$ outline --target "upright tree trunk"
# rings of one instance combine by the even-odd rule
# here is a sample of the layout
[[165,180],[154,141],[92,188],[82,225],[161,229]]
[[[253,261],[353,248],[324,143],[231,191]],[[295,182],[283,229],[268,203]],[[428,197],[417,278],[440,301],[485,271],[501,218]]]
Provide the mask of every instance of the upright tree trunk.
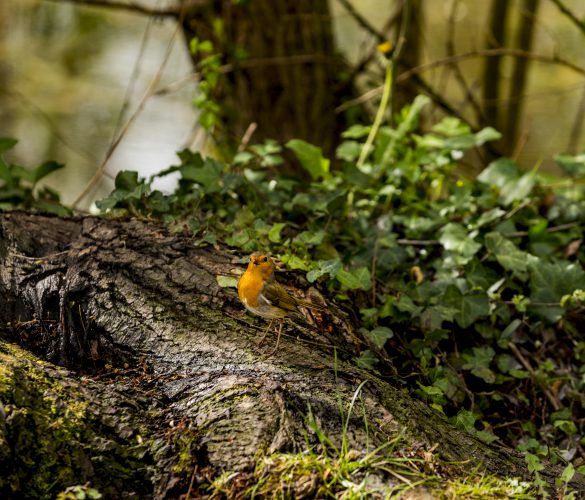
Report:
[[[499,101],[500,97],[500,74],[501,56],[485,57],[484,67],[483,88],[483,99],[484,115],[487,122],[482,125],[489,125],[498,129],[500,128],[500,120],[499,111],[502,105]],[[505,46],[505,33],[510,4],[509,0],[492,0],[490,11],[489,31],[486,38],[486,44],[487,48],[500,48]]]
[[[320,445],[315,425],[338,447],[343,440],[359,456],[403,433],[406,449],[425,450],[437,444],[436,453],[445,460],[465,462],[468,471],[477,466],[491,473],[527,477],[522,455],[504,447],[486,445],[466,433],[458,431],[421,402],[410,398],[401,388],[334,356],[330,341],[352,352],[351,325],[343,320],[345,314],[330,303],[331,313],[321,319],[324,334],[314,333],[310,344],[294,338],[304,334],[296,327],[288,327],[280,351],[267,360],[254,342],[264,323],[245,314],[232,289],[218,287],[217,275],[226,275],[238,259],[223,248],[194,248],[190,238],[167,234],[161,226],[134,220],[112,220],[87,217],[67,219],[14,212],[0,215],[0,427],[0,495],[4,498],[51,498],[68,485],[90,481],[105,497],[176,498],[190,490],[192,499],[203,485],[224,472],[233,472],[230,495],[242,495],[254,477],[255,466],[272,453],[295,453]],[[362,381],[360,410],[348,416],[350,403]],[[541,474],[552,483],[560,471],[549,466]],[[395,477],[378,471],[380,484],[391,484]],[[577,474],[572,485],[585,491],[585,480]],[[310,498],[312,485],[299,485]],[[29,353],[7,342],[21,344]]]
[[[507,112],[506,126],[504,130],[505,148],[505,154],[512,155],[517,142],[523,115],[523,104],[529,66],[529,59],[525,58],[516,58],[514,62],[514,67],[509,94]],[[523,0],[521,10],[520,27],[515,47],[527,53],[531,51],[537,12],[539,5],[539,0]]]
[[291,138],[299,138],[320,146],[329,155],[333,152],[336,140],[335,94],[340,82],[340,61],[335,51],[328,0],[257,0],[246,2],[235,2],[231,0],[216,0],[188,13],[183,23],[187,39],[195,36],[202,40],[212,40],[215,51],[221,53],[229,67],[222,82],[212,97],[219,101],[223,118],[220,138],[232,148],[237,145],[252,122],[257,124],[254,141],[272,138],[284,143]]

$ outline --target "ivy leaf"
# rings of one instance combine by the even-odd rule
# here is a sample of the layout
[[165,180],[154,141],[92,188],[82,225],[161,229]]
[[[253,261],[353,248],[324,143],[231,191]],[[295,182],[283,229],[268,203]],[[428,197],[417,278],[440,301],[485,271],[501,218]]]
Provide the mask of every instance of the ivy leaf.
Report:
[[473,434],[475,430],[475,424],[477,417],[473,412],[463,409],[456,414],[455,420],[455,424],[457,428]]
[[306,278],[311,284],[325,274],[329,274],[330,278],[334,278],[337,274],[341,267],[341,261],[338,259],[334,259],[330,260],[322,260],[317,262],[317,268],[312,270],[307,273]]
[[372,286],[371,275],[368,267],[364,266],[352,271],[347,271],[342,268],[339,269],[336,275],[337,280],[348,289],[356,289],[369,290]]
[[514,180],[504,185],[501,189],[501,196],[500,196],[502,204],[507,206],[518,200],[523,200],[530,194],[536,182],[536,178],[534,172],[528,172],[516,180]]
[[443,299],[444,304],[457,310],[454,316],[455,321],[462,327],[466,328],[479,318],[489,314],[489,300],[485,293],[478,291],[474,291],[465,295],[454,285],[450,285],[446,290]]
[[330,177],[329,172],[330,161],[322,156],[322,150],[315,146],[299,139],[292,139],[286,143],[286,146],[294,152],[302,166],[311,176],[313,180]]
[[139,184],[138,177],[138,172],[134,171],[123,170],[119,172],[116,176],[115,181],[115,188],[121,190],[132,192]]
[[490,347],[474,347],[471,354],[465,352],[462,356],[466,363],[461,367],[464,369],[471,370],[472,374],[484,380],[488,383],[494,383],[496,379],[494,372],[489,367],[489,366],[495,355],[494,349]]
[[486,127],[474,134],[474,144],[477,148],[487,142],[497,140],[503,136],[498,131],[491,127]]
[[219,182],[223,171],[223,166],[221,162],[210,158],[204,160],[203,165],[200,166],[192,164],[186,165],[180,170],[184,179],[193,181],[201,185],[204,191],[208,193],[218,192],[221,188],[221,187]]
[[505,269],[512,272],[522,280],[526,280],[526,275],[529,265],[535,264],[539,259],[532,255],[517,248],[515,244],[505,238],[499,232],[491,232],[486,235],[485,240],[485,244],[488,250],[493,254],[500,265]]
[[314,247],[322,243],[326,233],[322,230],[318,230],[316,231],[304,231],[299,234],[294,240],[294,242],[306,248]]
[[525,459],[527,463],[528,469],[530,473],[538,472],[543,470],[544,466],[538,456],[528,452],[525,452]]
[[270,242],[275,243],[279,243],[281,240],[281,234],[280,234],[282,230],[286,225],[286,223],[275,223],[271,228],[268,233],[268,238]]
[[[563,154],[554,155],[554,159],[564,171],[570,175],[575,176],[585,175],[585,153],[583,153],[575,156]],[[2,152],[0,147],[0,153]]]
[[461,255],[469,260],[481,247],[480,243],[475,242],[462,225],[454,223],[448,223],[442,230],[439,240],[446,250],[450,250]]
[[[577,264],[558,261],[556,262],[541,262],[537,265],[533,264],[530,268],[530,285],[531,293],[530,298],[531,302],[547,304],[547,305],[531,307],[531,311],[553,323],[557,321],[562,317],[564,310],[560,305],[560,301],[564,295],[569,294],[578,289],[585,289],[585,271]],[[558,303],[558,307],[553,306],[553,304]]]
[[444,321],[453,321],[454,316],[458,311],[457,309],[441,305],[437,305],[426,308],[421,315],[421,326],[424,331],[432,331],[440,329]]
[[40,180],[55,171],[62,169],[66,165],[53,161],[49,161],[42,164],[36,168],[32,172],[32,183],[35,184]]
[[519,177],[519,170],[517,165],[513,160],[506,158],[501,158],[490,163],[487,168],[484,169],[477,178],[480,182],[501,188],[515,180]]
[[356,360],[356,364],[361,368],[374,371],[376,365],[379,361],[373,352],[369,350],[364,350]]
[[393,337],[394,335],[393,331],[389,327],[379,326],[372,330],[367,333],[367,336],[372,343],[379,349],[383,347],[387,340]]

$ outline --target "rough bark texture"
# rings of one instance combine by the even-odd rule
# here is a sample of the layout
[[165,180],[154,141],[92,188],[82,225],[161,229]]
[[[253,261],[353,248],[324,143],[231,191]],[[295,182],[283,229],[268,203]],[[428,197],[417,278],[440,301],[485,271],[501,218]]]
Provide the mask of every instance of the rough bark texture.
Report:
[[[335,112],[336,94],[340,86],[340,60],[335,51],[332,29],[332,21],[327,0],[256,0],[252,2],[234,2],[230,0],[221,0],[198,5],[186,15],[183,25],[187,40],[195,36],[202,40],[212,40],[216,51],[222,54],[224,62],[232,67],[214,96],[220,102],[224,118],[222,135],[229,144],[237,146],[249,125],[254,122],[258,125],[252,140],[260,142],[268,138],[284,142],[293,138],[302,139],[322,147],[327,156],[332,156],[339,132]],[[223,25],[220,33],[210,28],[220,19]]]
[[[315,438],[306,418],[309,408],[322,430],[338,444],[342,434],[339,403],[346,409],[360,382],[369,380],[363,389],[368,430],[362,414],[351,417],[348,435],[350,448],[360,450],[403,432],[409,442],[430,448],[438,442],[437,453],[447,461],[466,461],[467,471],[477,463],[492,473],[528,477],[522,457],[513,450],[484,444],[468,434],[457,431],[424,404],[409,397],[396,383],[384,381],[339,359],[336,370],[331,347],[320,348],[287,336],[276,356],[266,359],[254,342],[263,323],[244,314],[232,289],[219,288],[215,276],[228,274],[237,258],[218,248],[194,248],[188,237],[168,235],[161,226],[136,220],[112,220],[87,217],[67,219],[14,212],[0,215],[0,335],[0,442],[0,497],[10,498],[27,491],[31,498],[51,498],[67,485],[89,481],[108,497],[174,498],[203,482],[205,477],[227,471],[249,471],[262,454],[306,449],[305,435]],[[331,318],[322,318],[330,324],[328,339],[348,344],[352,336]],[[551,482],[560,472],[550,466],[542,474]],[[585,480],[577,474],[572,486],[585,492]],[[300,330],[289,327],[288,333],[298,335]]]

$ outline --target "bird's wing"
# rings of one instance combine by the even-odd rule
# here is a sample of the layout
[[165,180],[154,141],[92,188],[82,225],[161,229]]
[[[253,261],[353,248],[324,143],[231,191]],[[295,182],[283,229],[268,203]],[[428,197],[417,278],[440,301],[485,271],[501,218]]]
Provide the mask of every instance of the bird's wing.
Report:
[[274,306],[289,311],[298,311],[296,299],[289,294],[286,290],[273,279],[270,279],[265,282],[261,295]]

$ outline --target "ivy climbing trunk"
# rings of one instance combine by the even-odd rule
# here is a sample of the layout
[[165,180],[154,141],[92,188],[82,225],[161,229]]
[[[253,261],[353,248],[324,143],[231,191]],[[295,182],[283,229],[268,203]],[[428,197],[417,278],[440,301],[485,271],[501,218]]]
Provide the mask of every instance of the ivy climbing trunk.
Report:
[[[348,448],[359,455],[401,434],[405,440],[404,448],[424,451],[436,446],[436,454],[446,460],[465,462],[466,475],[475,467],[501,475],[528,477],[521,454],[503,447],[485,445],[469,434],[457,430],[420,401],[414,400],[397,384],[358,369],[347,360],[334,358],[330,343],[343,346],[341,358],[355,356],[351,324],[344,312],[329,302],[331,314],[318,323],[327,326],[309,340],[297,326],[288,326],[279,351],[267,360],[255,342],[265,323],[244,313],[233,289],[220,287],[216,278],[237,265],[238,257],[219,247],[194,248],[190,237],[168,234],[162,226],[133,219],[62,218],[16,212],[0,214],[0,421],[0,494],[4,498],[52,498],[67,486],[89,482],[107,497],[176,498],[189,492],[196,498],[203,487],[223,472],[233,472],[230,495],[242,495],[253,479],[256,465],[268,455],[302,452],[318,444],[315,424],[338,446],[345,437]],[[363,380],[361,409],[346,417],[353,397]],[[541,475],[552,484],[560,471],[548,465]],[[585,492],[585,480],[577,473],[571,486]],[[396,480],[379,472],[382,485]],[[311,497],[311,483],[298,486]]]
[[[225,73],[211,95],[221,106],[221,121],[218,136],[222,142],[233,148],[237,146],[251,123],[257,123],[253,138],[255,142],[270,138],[283,142],[293,138],[302,139],[320,146],[328,156],[333,152],[338,134],[335,110],[337,92],[341,90],[340,79],[341,62],[335,51],[332,29],[332,21],[327,0],[256,0],[249,2],[236,2],[225,0],[196,4],[184,17],[183,25],[187,40],[196,37],[200,40],[210,40],[213,44],[213,51],[222,54]],[[199,63],[207,54],[195,54],[195,64]]]

